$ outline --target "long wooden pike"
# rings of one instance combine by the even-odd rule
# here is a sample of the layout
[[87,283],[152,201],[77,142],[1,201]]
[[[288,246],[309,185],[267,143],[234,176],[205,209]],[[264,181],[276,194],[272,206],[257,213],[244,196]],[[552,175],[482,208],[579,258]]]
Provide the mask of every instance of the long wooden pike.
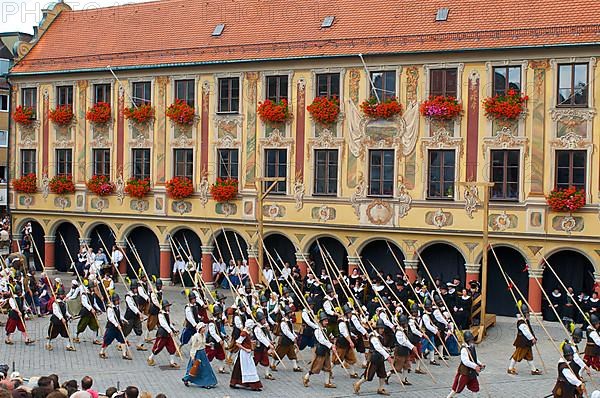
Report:
[[[72,256],[66,243],[62,235],[60,233],[58,234],[67,253],[70,259],[72,265],[76,272],[77,277],[81,286],[85,286],[83,280],[76,267]],[[100,332],[101,329],[100,322],[95,310],[94,310],[93,314],[98,326]],[[105,306],[107,305],[105,302]],[[92,303],[92,307],[93,309],[93,305]],[[99,334],[103,334],[101,333],[99,332]]]
[[335,300],[336,300],[338,307],[342,312],[342,306],[339,300],[337,293],[334,288],[333,284],[333,280],[331,276],[331,274],[329,270],[327,261],[325,257],[325,255],[318,239],[316,241],[318,247],[320,251],[321,256],[323,260],[323,264],[326,271],[333,290]]
[[[205,293],[207,293],[213,303],[215,304],[216,300],[212,295],[211,291],[208,288],[200,276],[200,278],[193,278],[190,272],[186,266],[186,271],[191,279],[196,289],[200,289],[199,285],[201,286]],[[184,250],[180,243],[176,241],[169,235],[169,240],[171,247],[176,249],[177,253],[181,256],[182,250],[188,259],[188,262],[193,260],[191,253],[189,254]]]
[[[524,303],[531,309],[531,307],[529,303],[520,290],[512,281],[507,275],[504,270],[496,255],[492,245],[490,244],[489,246],[492,252],[496,259],[496,261],[502,274],[513,299],[518,310],[520,315],[525,319],[525,317],[520,306],[518,305],[518,301],[513,290],[514,287],[521,296]],[[547,373],[546,367],[540,352],[539,348],[536,343],[535,347],[541,362],[545,373]],[[547,334],[551,341],[553,341],[543,324],[533,312],[534,317],[542,327]]]
[[[36,341],[30,339],[26,324],[21,312],[19,308],[18,313],[18,315],[21,322],[24,328],[27,340],[31,341],[31,343],[26,343],[28,344],[32,344]],[[10,293],[10,297],[14,299],[18,309],[18,304],[16,300],[16,297],[9,285],[8,292]],[[3,256],[0,256],[1,257],[2,257],[2,265],[1,263],[2,270],[6,270],[8,267],[5,262],[5,260]],[[25,299],[23,303],[27,304]],[[18,244],[18,239],[17,242]]]
[[[48,278],[49,279],[44,262],[42,259],[34,239],[31,239],[32,245],[40,262],[41,265],[44,272]],[[77,350],[74,346],[69,328],[68,324],[66,319],[64,319],[65,323],[65,329],[67,333],[69,342],[69,345],[72,347],[75,352]],[[55,302],[56,300],[56,293],[52,282],[50,288],[53,298],[54,296]]]
[[[130,292],[130,289],[123,276],[120,272],[116,265],[117,264],[113,264],[113,267],[119,277],[119,278],[123,284],[127,292]],[[106,251],[108,252],[108,249],[105,243],[99,233],[97,233],[98,236],[101,243],[105,250]],[[134,272],[135,272],[132,265],[131,264],[125,253],[123,253],[123,255],[126,260],[126,261]]]
[[[125,235],[125,240],[132,250],[134,256],[138,262],[148,281],[149,286],[151,291],[158,297],[155,286],[153,285],[152,280],[149,276],[146,270],[143,262],[135,246]],[[170,335],[173,342],[177,352],[180,359],[185,359],[181,351],[180,346],[175,337],[174,333]],[[161,311],[163,310],[162,304],[159,300],[158,304]]]
[[[567,295],[569,295],[569,292],[567,288],[560,277],[558,275],[550,264],[544,256],[542,256],[543,261],[544,261],[547,266],[551,271],[562,287]],[[573,302],[587,323],[590,323],[590,320],[588,316],[582,309],[579,305],[577,301],[578,300],[573,300]]]

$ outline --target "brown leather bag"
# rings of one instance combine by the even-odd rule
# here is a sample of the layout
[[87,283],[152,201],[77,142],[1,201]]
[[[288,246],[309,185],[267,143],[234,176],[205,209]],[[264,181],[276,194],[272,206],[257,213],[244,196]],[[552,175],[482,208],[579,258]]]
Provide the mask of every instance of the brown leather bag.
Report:
[[195,377],[198,375],[199,370],[201,362],[200,360],[196,359],[193,362],[192,367],[191,367],[189,372],[190,376]]

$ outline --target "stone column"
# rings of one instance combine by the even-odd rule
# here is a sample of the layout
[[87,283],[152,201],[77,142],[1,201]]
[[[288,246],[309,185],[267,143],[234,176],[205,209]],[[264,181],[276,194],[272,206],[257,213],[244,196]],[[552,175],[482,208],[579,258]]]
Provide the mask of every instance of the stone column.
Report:
[[212,284],[213,282],[212,265],[213,261],[212,254],[215,246],[201,246],[202,254],[201,264],[203,281],[208,284]]
[[308,253],[297,252],[299,253],[295,253],[296,259],[296,263],[299,268],[301,273],[303,277],[307,275],[307,271],[308,267],[306,260],[307,258],[308,260]]
[[261,279],[260,271],[257,256],[258,258],[258,250],[254,248],[247,249],[248,257],[248,262],[250,278],[252,279],[253,283],[260,283]]
[[417,272],[418,268],[419,260],[404,260],[404,270],[406,275],[409,279],[411,283],[415,282],[417,278]]
[[[48,270],[53,270],[55,267],[55,236],[44,236],[44,267]],[[38,256],[34,249],[34,256]]]
[[348,276],[351,275],[354,269],[359,269],[360,272],[360,268],[359,266],[360,262],[360,258],[355,256],[348,256],[348,268],[347,273],[348,271]]
[[[543,269],[535,269],[529,268],[529,282],[528,297],[528,301],[531,307],[529,311],[536,313],[541,313],[542,297],[542,292],[540,286],[542,282],[543,273]],[[539,284],[534,280],[534,278],[538,280]]]
[[118,265],[119,273],[124,274],[128,273],[127,272],[128,261],[126,257],[126,242],[124,241],[116,241],[115,244],[122,253],[123,255],[123,259]]
[[[470,281],[474,280],[476,281],[480,281],[481,264],[473,264],[467,263],[465,264],[466,272],[466,278],[465,285],[467,285]],[[483,286],[481,287],[482,291],[487,288]]]
[[159,277],[164,281],[171,281],[171,249],[169,244],[160,244],[160,256]]

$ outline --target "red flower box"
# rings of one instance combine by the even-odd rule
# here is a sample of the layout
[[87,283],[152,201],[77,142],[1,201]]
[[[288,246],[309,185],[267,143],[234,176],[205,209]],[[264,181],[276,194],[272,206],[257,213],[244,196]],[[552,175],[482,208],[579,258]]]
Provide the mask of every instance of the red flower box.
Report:
[[286,99],[282,99],[282,100],[278,102],[274,102],[268,99],[259,103],[258,107],[257,112],[261,120],[265,123],[285,123],[290,117],[288,102]]
[[187,104],[186,102],[178,98],[175,103],[169,106],[166,111],[166,116],[170,118],[173,122],[181,126],[190,125],[194,124],[195,113],[195,109]]
[[35,173],[31,173],[26,175],[19,178],[13,180],[13,188],[16,192],[21,193],[32,194],[37,192],[37,178]]
[[124,189],[125,193],[126,193],[130,196],[135,198],[140,199],[144,198],[150,191],[150,182],[149,178],[141,179],[133,177],[128,180]]
[[220,202],[227,202],[233,200],[237,196],[238,190],[238,180],[231,178],[224,179],[222,178],[218,178],[215,183],[211,186],[210,191],[211,195],[215,201]]
[[189,178],[185,177],[175,177],[170,180],[166,182],[166,188],[168,196],[173,199],[178,200],[184,199],[189,197],[193,194],[194,190],[193,183]]
[[420,112],[422,116],[432,119],[443,120],[451,120],[457,118],[462,112],[462,106],[455,97],[449,96],[430,96],[429,99],[423,102],[420,107]]
[[74,116],[73,110],[71,105],[61,105],[50,111],[48,116],[51,121],[60,126],[65,126],[69,125],[72,121]]
[[107,176],[101,175],[94,175],[91,179],[87,181],[87,188],[92,192],[99,196],[106,196],[111,194],[114,192],[115,186],[109,179]]
[[34,119],[34,112],[32,107],[24,106],[17,106],[12,116],[13,120],[20,125],[27,126],[31,125]]
[[376,97],[373,96],[366,100],[361,103],[360,106],[361,109],[366,116],[372,119],[390,119],[398,115],[401,115],[403,111],[403,107],[397,100],[395,97],[389,98],[382,102],[378,102]]
[[574,187],[565,188],[552,190],[546,199],[548,204],[553,211],[558,212],[575,212],[586,204],[585,194],[585,190],[579,190]]
[[72,175],[57,175],[50,180],[49,185],[50,191],[56,194],[60,195],[74,193],[75,191],[75,186],[72,180]]
[[315,122],[327,126],[331,125],[336,122],[340,112],[339,98],[335,97],[330,98],[326,97],[316,97],[313,101],[307,108],[308,111]]
[[133,120],[137,123],[142,124],[148,122],[154,118],[155,114],[154,106],[153,108],[150,104],[143,104],[136,107],[134,106],[124,109],[124,118]]
[[111,108],[109,103],[103,102],[97,102],[87,111],[86,115],[86,119],[91,122],[99,125],[107,123],[111,118]]
[[526,102],[529,98],[527,96],[523,96],[518,90],[513,89],[509,89],[505,95],[497,95],[484,99],[483,103],[486,117],[500,120],[509,121],[518,119],[524,111]]

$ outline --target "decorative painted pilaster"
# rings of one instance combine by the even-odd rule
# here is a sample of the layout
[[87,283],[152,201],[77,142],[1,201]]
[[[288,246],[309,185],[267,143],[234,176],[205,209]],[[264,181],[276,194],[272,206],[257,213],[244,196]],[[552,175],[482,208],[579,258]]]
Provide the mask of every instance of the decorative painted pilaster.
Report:
[[409,279],[411,283],[415,281],[416,281],[418,274],[418,270],[419,260],[404,260],[404,270],[406,275]]
[[257,107],[257,85],[259,77],[259,72],[248,72],[244,74],[247,81],[248,92],[247,96],[248,100],[248,105],[246,111],[246,135],[245,139],[246,145],[245,151],[246,155],[246,164],[245,183],[244,188],[253,190],[256,189],[255,184],[256,173],[257,145],[256,146],[258,133],[257,126],[257,115],[256,111]]
[[261,280],[259,276],[260,275],[260,271],[257,256],[258,258],[258,250],[253,248],[248,248],[247,250],[248,256],[248,260],[249,272],[251,280],[255,283],[259,283]]
[[86,118],[87,97],[88,81],[86,80],[77,81],[78,95],[78,108],[74,110],[77,120],[75,136],[75,152],[76,156],[75,163],[77,167],[75,174],[75,182],[79,184],[85,184],[86,180],[86,158],[87,152],[86,148],[87,138],[86,125],[87,127]]
[[[359,154],[356,149],[348,151],[346,156],[347,160],[347,186],[351,189],[355,188],[359,182],[359,170],[361,166],[359,159]],[[349,96],[351,100],[358,109],[359,106],[359,98],[361,77],[362,69],[354,68],[348,71],[349,77]],[[350,136],[352,136],[353,132],[350,132]]]
[[305,159],[304,155],[305,151],[305,116],[306,102],[305,97],[306,81],[303,79],[299,79],[297,86],[297,95],[296,118],[296,134],[295,141],[296,139],[295,150],[295,166],[296,178],[303,180],[304,164]]
[[466,178],[469,182],[477,180],[478,146],[479,124],[479,117],[480,101],[479,97],[480,77],[479,73],[476,71],[472,71],[469,77],[468,90],[467,130],[466,174]]
[[465,264],[466,274],[466,279],[465,284],[468,284],[471,280],[480,281],[481,264],[471,264],[467,263]]
[[550,66],[548,60],[538,60],[529,62],[529,67],[534,70],[533,91],[529,97],[532,110],[532,127],[531,150],[531,172],[529,173],[530,185],[530,189],[529,196],[544,197],[544,171],[545,128],[546,100],[545,96],[546,90],[546,71]]
[[[407,106],[413,102],[418,102],[419,67],[415,66],[406,68],[406,100],[405,102]],[[414,188],[416,177],[416,151],[404,158],[404,183],[409,190]]]
[[124,110],[125,106],[124,97],[124,89],[120,86],[118,92],[117,116],[116,125],[117,135],[116,139],[117,143],[117,170],[124,170],[124,143],[125,125]]
[[[16,157],[17,139],[17,123],[11,123],[11,128],[9,132],[9,159],[10,163],[8,169],[9,182],[15,178],[15,176],[20,175],[20,166],[17,161]],[[11,118],[17,106],[17,97],[19,90],[18,84],[12,84],[11,103]],[[16,198],[13,204],[16,202]]]
[[155,121],[156,125],[155,152],[154,159],[156,159],[156,172],[155,183],[158,185],[164,185],[166,181],[166,144],[169,131],[167,120],[165,114],[167,106],[167,87],[169,82],[169,78],[165,76],[156,78],[157,87],[156,114],[160,116]]
[[213,282],[212,265],[213,261],[212,254],[215,246],[201,246],[202,254],[201,266],[202,272],[202,277],[204,282],[208,284],[212,284]]
[[208,81],[204,81],[202,88],[202,108],[201,112],[200,135],[200,156],[201,172],[208,171],[208,167],[209,125],[209,118],[210,96],[210,86]]
[[159,276],[161,280],[166,281],[171,281],[171,249],[169,244],[160,244],[160,255]]
[[55,266],[55,236],[44,236],[44,265],[46,269],[53,270]]
[[[542,292],[540,286],[542,282],[543,273],[543,269],[529,269],[529,280],[528,297],[528,301],[531,307],[530,310],[536,313],[541,313],[542,297]],[[534,280],[534,278],[538,280],[539,284]]]
[[45,89],[43,95],[43,99],[42,122],[43,126],[42,131],[43,136],[42,143],[42,170],[48,170],[49,160],[49,137],[50,133],[49,108],[49,95],[47,89]]
[[308,253],[302,253],[298,252],[300,253],[295,253],[296,259],[296,263],[299,268],[301,273],[303,277],[307,275],[307,272],[308,266],[305,259],[307,259],[309,255]]

